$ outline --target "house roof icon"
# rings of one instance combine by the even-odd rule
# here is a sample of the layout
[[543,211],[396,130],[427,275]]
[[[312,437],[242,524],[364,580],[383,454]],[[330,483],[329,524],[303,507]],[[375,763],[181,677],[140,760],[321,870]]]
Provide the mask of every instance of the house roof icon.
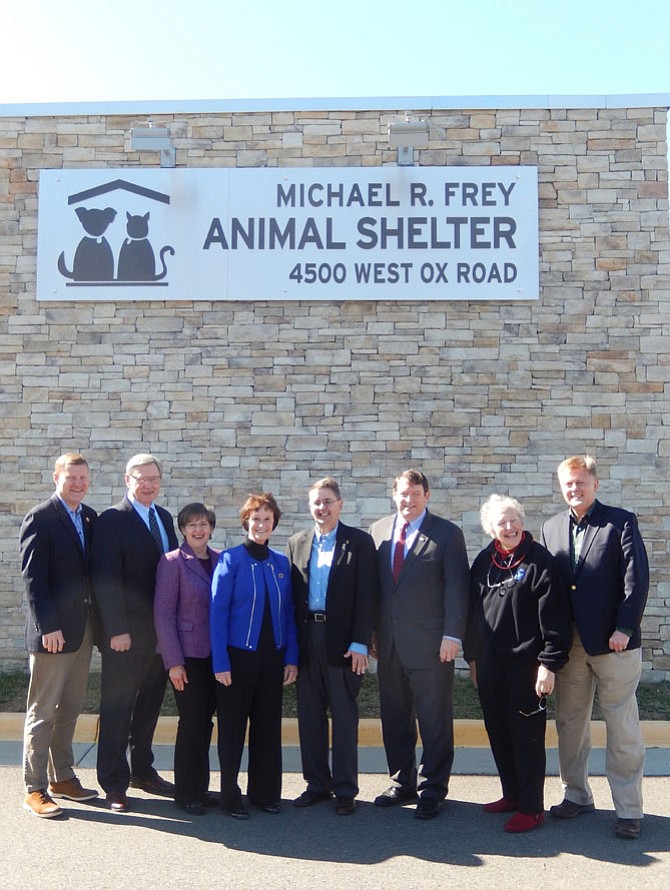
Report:
[[117,179],[84,191],[68,196],[68,205],[74,204],[117,190],[123,190],[166,204],[170,204],[170,199],[169,195],[141,186],[123,179]]

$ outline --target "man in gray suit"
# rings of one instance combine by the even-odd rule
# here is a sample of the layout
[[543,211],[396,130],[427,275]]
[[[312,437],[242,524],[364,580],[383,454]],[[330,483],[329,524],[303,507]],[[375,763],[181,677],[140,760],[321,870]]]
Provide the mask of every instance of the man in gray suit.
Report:
[[[421,471],[409,469],[400,474],[393,482],[393,498],[398,512],[373,524],[370,531],[378,551],[380,602],[376,631],[382,728],[389,773],[396,783],[375,799],[375,805],[386,807],[416,800],[418,791],[420,795],[415,816],[424,820],[436,817],[447,793],[454,754],[453,729],[453,689],[454,665],[465,630],[469,587],[469,566],[463,533],[456,525],[427,511],[430,492],[428,480]],[[423,746],[421,782],[417,790],[416,740],[418,720]]]

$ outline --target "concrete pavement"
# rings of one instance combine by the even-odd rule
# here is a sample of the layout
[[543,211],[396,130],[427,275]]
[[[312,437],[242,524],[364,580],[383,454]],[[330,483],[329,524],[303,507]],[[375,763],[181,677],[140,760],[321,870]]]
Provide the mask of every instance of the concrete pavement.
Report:
[[[362,731],[360,793],[357,812],[351,817],[337,817],[330,802],[303,811],[290,803],[304,788],[290,722],[285,727],[283,810],[277,817],[254,811],[247,822],[238,822],[215,810],[190,819],[170,801],[131,790],[132,812],[115,816],[99,800],[84,805],[63,801],[64,816],[41,821],[22,809],[20,717],[12,729],[19,737],[8,740],[7,719],[0,719],[0,816],[0,885],[3,890],[22,890],[36,882],[72,889],[119,890],[137,886],[143,890],[176,890],[318,888],[333,890],[421,890],[448,883],[455,888],[506,890],[523,886],[607,890],[620,886],[658,890],[670,881],[670,747],[648,747],[643,836],[634,842],[614,837],[614,816],[607,783],[601,775],[602,750],[593,750],[592,767],[596,812],[568,821],[550,819],[538,830],[516,837],[503,832],[504,816],[484,814],[480,804],[499,797],[499,785],[488,748],[462,743],[478,739],[479,727],[457,726],[457,751],[449,798],[437,819],[426,823],[414,819],[412,806],[380,810],[371,802],[388,784],[383,753],[372,725]],[[79,776],[84,784],[95,787],[95,719],[82,723],[76,744]],[[550,770],[546,786],[546,806],[561,799],[561,791],[555,775],[555,749],[548,748]],[[169,743],[155,745],[157,767],[169,778],[174,748]],[[161,721],[158,738],[170,742],[174,725]],[[213,773],[211,786],[217,788],[219,774]],[[215,749],[211,766],[216,770]]]

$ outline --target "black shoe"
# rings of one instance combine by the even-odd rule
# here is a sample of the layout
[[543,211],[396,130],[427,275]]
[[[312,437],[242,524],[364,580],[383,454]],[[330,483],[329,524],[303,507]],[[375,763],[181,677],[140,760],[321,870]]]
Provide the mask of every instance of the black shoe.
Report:
[[388,807],[413,802],[417,800],[417,791],[409,786],[395,785],[390,787],[380,795],[375,798],[374,804],[381,807]]
[[335,811],[337,815],[350,815],[354,813],[356,809],[356,802],[353,797],[345,796],[337,796],[336,800]]
[[238,820],[245,820],[249,819],[249,812],[241,802],[230,807],[222,807],[223,810],[231,817]]
[[581,814],[593,812],[595,808],[594,804],[581,805],[566,798],[561,804],[555,805],[550,808],[549,812],[552,817],[566,819],[574,818]]
[[107,805],[112,812],[121,813],[127,812],[129,808],[128,800],[125,793],[120,791],[112,791],[106,793],[106,801]]
[[199,802],[196,801],[192,802],[177,802],[177,806],[186,813],[191,816],[199,816],[204,815],[206,811],[204,805]]
[[254,799],[249,798],[249,803],[258,808],[262,811],[269,814],[275,815],[280,813],[281,809],[280,803],[278,802],[263,803]]
[[331,791],[323,792],[318,792],[307,788],[300,796],[293,801],[293,805],[300,808],[310,807],[322,801],[328,800],[332,799],[333,795]]
[[429,820],[435,818],[438,814],[442,805],[442,801],[437,798],[422,796],[417,805],[415,812],[415,818],[422,820]]
[[220,807],[220,799],[219,795],[211,792],[206,792],[202,798],[200,802],[203,807],[208,808],[216,808]]
[[175,788],[174,784],[160,777],[157,772],[144,778],[133,775],[130,778],[130,786],[134,788],[139,789],[151,794],[174,798]]
[[640,837],[641,830],[640,819],[630,819],[618,818],[615,828],[615,834],[619,837],[627,839],[636,839]]

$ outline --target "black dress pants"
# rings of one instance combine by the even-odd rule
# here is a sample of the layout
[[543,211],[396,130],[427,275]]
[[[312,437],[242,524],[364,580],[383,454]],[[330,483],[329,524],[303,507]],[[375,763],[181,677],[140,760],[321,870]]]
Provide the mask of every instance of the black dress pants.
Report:
[[[154,776],[152,744],[153,736],[163,702],[167,676],[160,656],[154,653],[116,652],[106,642],[102,648],[100,723],[97,763],[98,782],[105,792],[126,792],[131,774],[144,779]],[[130,768],[125,754],[130,748]]]
[[256,651],[249,651],[229,646],[232,682],[231,686],[216,683],[218,746],[221,775],[221,806],[226,809],[240,805],[242,793],[238,781],[247,725],[249,724],[247,796],[251,802],[261,805],[278,803],[281,797],[282,764],[281,733],[284,649],[277,650],[273,647],[262,646]]
[[[328,664],[326,656],[326,624],[310,622],[308,646],[305,661],[301,665],[297,683],[298,718],[303,775],[309,789],[318,793],[333,791],[337,796],[357,797],[358,792],[358,732],[359,716],[357,700],[363,678],[352,671],[350,662],[345,666],[335,666]],[[329,710],[332,723],[332,772],[329,763]]]
[[173,690],[179,717],[174,754],[175,798],[177,803],[184,804],[201,802],[209,788],[209,751],[213,726],[212,719],[216,704],[216,681],[213,674],[211,657],[203,658],[186,658],[184,665],[188,681],[182,691]]
[[538,710],[538,699],[535,689],[538,667],[537,662],[514,664],[493,660],[477,662],[478,690],[491,747],[501,780],[503,797],[518,802],[519,811],[526,814],[536,814],[543,811],[546,763],[545,740],[547,712]]

